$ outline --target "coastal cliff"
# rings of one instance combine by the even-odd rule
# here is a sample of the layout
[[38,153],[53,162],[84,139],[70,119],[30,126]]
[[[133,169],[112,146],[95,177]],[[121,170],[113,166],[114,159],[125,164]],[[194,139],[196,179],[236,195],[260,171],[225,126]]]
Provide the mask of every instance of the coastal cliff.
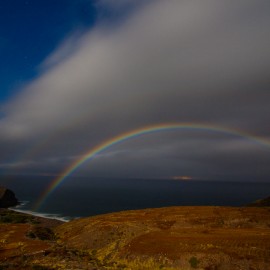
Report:
[[18,203],[18,201],[16,197],[15,196],[14,192],[9,189],[8,189],[4,187],[0,187],[0,208],[6,208],[16,206]]

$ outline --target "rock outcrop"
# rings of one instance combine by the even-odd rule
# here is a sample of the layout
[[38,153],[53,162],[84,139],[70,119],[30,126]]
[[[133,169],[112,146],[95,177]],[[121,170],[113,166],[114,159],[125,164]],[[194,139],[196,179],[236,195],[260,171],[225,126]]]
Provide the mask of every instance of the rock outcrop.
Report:
[[10,207],[15,206],[18,204],[18,201],[16,197],[15,196],[14,192],[4,187],[0,187],[0,208],[6,208]]
[[247,205],[247,206],[252,207],[269,207],[270,205],[270,195],[269,197],[262,199],[256,201]]

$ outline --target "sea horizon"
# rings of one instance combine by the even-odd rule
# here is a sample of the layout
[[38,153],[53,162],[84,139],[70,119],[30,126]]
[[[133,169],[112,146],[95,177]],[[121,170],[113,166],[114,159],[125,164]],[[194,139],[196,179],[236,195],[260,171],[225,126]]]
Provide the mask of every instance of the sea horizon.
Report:
[[[1,179],[0,184],[14,191],[18,199],[22,204],[18,205],[14,210],[49,218],[59,219],[63,221],[67,221],[76,218],[91,216],[127,210],[134,210],[148,208],[155,208],[171,206],[231,206],[240,207],[262,198],[269,197],[270,183],[264,182],[217,181],[195,180],[148,179],[117,179],[99,178],[88,178],[72,177],[66,182],[48,196],[46,200],[42,203],[39,209],[35,209],[35,205],[42,193],[49,184],[48,177],[34,178],[17,177],[12,180],[4,181]],[[34,185],[30,184],[36,181]]]

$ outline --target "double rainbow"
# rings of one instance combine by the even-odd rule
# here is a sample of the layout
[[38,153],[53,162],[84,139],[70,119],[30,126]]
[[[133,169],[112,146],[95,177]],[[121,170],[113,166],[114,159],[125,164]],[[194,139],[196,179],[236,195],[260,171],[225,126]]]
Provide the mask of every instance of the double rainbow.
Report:
[[190,123],[166,123],[162,124],[152,125],[129,131],[109,139],[105,141],[93,148],[88,151],[80,158],[74,162],[61,173],[58,177],[54,179],[44,191],[39,198],[34,207],[36,211],[45,203],[48,198],[65,180],[69,176],[77,170],[82,164],[95,158],[96,155],[106,150],[111,147],[137,137],[148,134],[164,131],[186,129],[221,133],[229,135],[243,138],[247,139],[264,146],[270,147],[270,140],[264,140],[256,136],[244,133],[240,131],[229,129],[217,126],[206,125]]

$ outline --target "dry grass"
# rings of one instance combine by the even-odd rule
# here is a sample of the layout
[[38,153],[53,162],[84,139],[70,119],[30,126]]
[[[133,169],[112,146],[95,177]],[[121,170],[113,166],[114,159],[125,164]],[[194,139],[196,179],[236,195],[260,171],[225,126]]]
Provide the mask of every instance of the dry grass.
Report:
[[[76,220],[55,227],[51,225],[57,237],[51,237],[51,230],[42,229],[46,222],[38,226],[30,223],[22,224],[0,224],[0,269],[17,269],[129,269],[133,270],[152,269],[181,269],[185,270],[192,269],[217,270],[236,269],[262,270],[270,269],[270,208],[194,207],[167,207],[169,208],[151,209],[114,213]],[[50,235],[42,240],[38,237],[30,238],[26,236],[31,232],[35,234]]]

